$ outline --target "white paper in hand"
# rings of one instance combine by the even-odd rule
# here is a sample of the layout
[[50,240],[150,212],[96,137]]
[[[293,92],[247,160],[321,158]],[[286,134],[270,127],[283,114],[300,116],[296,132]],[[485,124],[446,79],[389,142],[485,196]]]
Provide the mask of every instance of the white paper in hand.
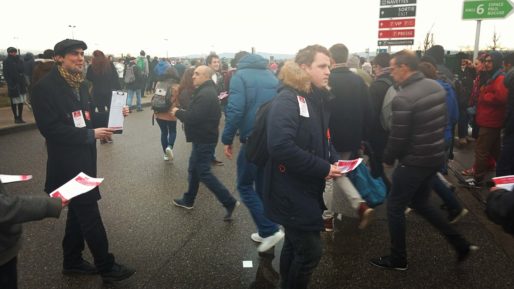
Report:
[[93,178],[81,172],[75,177],[62,186],[50,193],[51,197],[64,199],[66,200],[70,200],[75,197],[81,195],[90,191],[97,187],[101,184],[104,179],[102,178]]
[[123,109],[126,104],[127,98],[127,93],[122,91],[113,91],[112,94],[111,104],[109,113],[108,128],[114,129],[119,131],[123,130],[124,117],[123,114]]
[[514,175],[508,175],[510,176],[505,176],[492,178],[493,182],[494,182],[496,187],[502,188],[508,190],[513,190],[514,186]]
[[31,179],[32,179],[32,175],[6,175],[0,174],[0,181],[3,183],[10,183],[14,182],[27,181]]

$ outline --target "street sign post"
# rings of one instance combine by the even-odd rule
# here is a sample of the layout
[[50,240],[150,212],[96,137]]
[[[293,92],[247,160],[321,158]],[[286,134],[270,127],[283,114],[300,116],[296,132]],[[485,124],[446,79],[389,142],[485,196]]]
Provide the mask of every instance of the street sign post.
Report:
[[412,17],[416,16],[416,6],[400,6],[396,7],[391,7],[381,8],[380,11],[379,18],[387,18],[408,17]]
[[404,45],[413,45],[414,43],[414,39],[398,39],[396,40],[379,40],[378,42],[378,46],[387,46]]
[[399,29],[397,30],[380,30],[378,33],[378,37],[379,39],[388,38],[413,38],[415,33],[415,29]]
[[465,1],[463,8],[463,19],[466,20],[496,19],[503,18],[507,17],[513,8],[513,4],[508,0],[483,0],[481,1]]
[[477,20],[476,32],[475,41],[474,52],[473,56],[475,60],[478,57],[479,43],[480,36],[481,22],[484,19],[500,19],[505,18],[510,15],[513,9],[514,4],[509,0],[473,0],[471,1],[464,1],[463,6],[463,14],[462,18],[465,20]]
[[414,27],[415,25],[415,18],[408,18],[408,19],[388,20],[380,20],[379,23],[379,29],[395,28],[399,28]]
[[380,6],[388,6],[399,5],[416,4],[417,2],[417,0],[380,0]]

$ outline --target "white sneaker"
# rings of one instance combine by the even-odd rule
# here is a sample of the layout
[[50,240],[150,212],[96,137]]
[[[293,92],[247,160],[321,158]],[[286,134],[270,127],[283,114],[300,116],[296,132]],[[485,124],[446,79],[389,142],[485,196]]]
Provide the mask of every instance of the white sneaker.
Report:
[[173,152],[171,148],[172,147],[167,147],[165,151],[166,155],[168,158],[168,160],[173,160],[174,156],[173,157]]
[[165,161],[169,161],[169,157],[166,155],[165,154],[163,158],[164,160]]
[[254,242],[261,243],[263,242],[264,238],[261,237],[258,232],[256,233],[251,234],[251,238]]
[[278,230],[277,232],[270,236],[265,238],[263,238],[263,240],[259,246],[257,250],[259,251],[257,252],[264,252],[268,250],[274,246],[281,240],[283,239],[285,234],[282,230]]

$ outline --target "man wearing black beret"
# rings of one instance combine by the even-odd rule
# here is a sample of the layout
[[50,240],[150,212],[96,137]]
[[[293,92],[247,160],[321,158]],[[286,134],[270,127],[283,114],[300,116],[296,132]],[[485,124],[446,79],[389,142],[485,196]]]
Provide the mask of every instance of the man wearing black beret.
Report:
[[[45,190],[49,194],[81,172],[96,178],[97,168],[96,140],[109,138],[113,134],[113,129],[106,128],[108,119],[108,113],[97,113],[91,103],[89,92],[82,73],[84,64],[84,51],[88,47],[83,41],[67,39],[56,44],[54,48],[56,64],[48,74],[37,83],[33,89],[32,99],[33,111],[38,128],[46,140],[48,157]],[[119,281],[130,277],[135,271],[115,262],[114,257],[109,251],[107,235],[101,218],[98,203],[100,192],[98,187],[91,191],[75,198],[70,201],[63,243],[63,274],[100,274],[105,282]],[[83,258],[84,240],[87,244],[93,257],[95,267]],[[124,108],[123,114],[128,116],[128,108]]]

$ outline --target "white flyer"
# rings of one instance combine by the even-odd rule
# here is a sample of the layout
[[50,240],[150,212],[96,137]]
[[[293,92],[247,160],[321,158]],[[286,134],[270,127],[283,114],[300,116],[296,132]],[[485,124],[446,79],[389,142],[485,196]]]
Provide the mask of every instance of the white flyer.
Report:
[[510,175],[506,176],[496,177],[492,178],[492,179],[496,187],[502,188],[508,190],[513,190],[514,186],[514,175]]
[[0,181],[3,183],[10,183],[14,182],[27,181],[32,179],[32,175],[8,175],[0,174]]
[[361,158],[357,158],[359,159],[349,160],[340,160],[337,162],[337,166],[341,171],[343,173],[347,173],[354,170],[362,161],[363,159]]
[[54,198],[61,198],[66,200],[70,200],[75,197],[88,192],[99,186],[103,182],[104,178],[93,178],[89,176],[82,172],[75,177],[57,189],[50,193],[50,196]]
[[123,129],[124,118],[123,113],[123,109],[126,104],[127,97],[127,93],[122,91],[113,91],[112,94],[111,104],[109,114],[108,128],[114,129],[118,131],[122,131]]

